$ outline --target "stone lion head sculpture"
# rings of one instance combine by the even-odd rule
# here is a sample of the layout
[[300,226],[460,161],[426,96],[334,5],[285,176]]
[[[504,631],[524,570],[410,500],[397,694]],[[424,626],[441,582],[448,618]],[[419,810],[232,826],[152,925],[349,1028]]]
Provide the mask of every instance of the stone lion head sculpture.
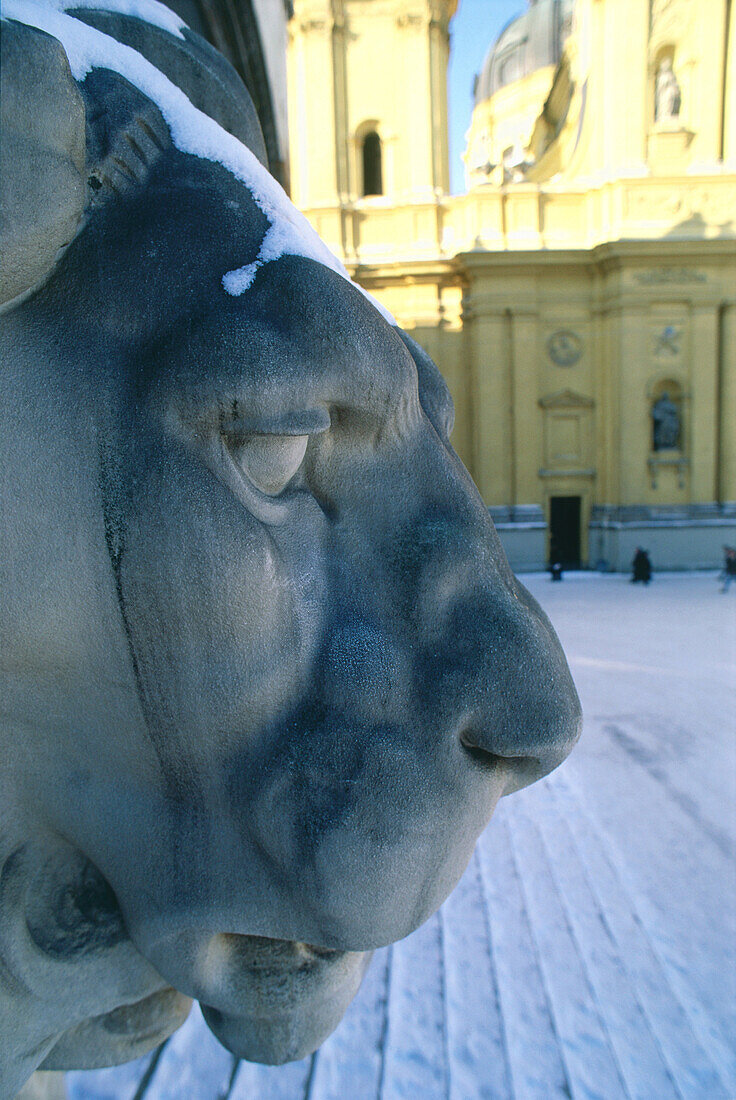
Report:
[[131,1059],[156,1045],[181,1023],[195,997],[217,1038],[243,1058],[274,1063],[304,1056],[331,1033],[359,985],[372,949],[409,934],[436,909],[455,885],[498,799],[555,768],[579,736],[579,705],[561,648],[546,617],[509,570],[485,506],[449,443],[452,403],[436,366],[350,280],[263,168],[263,144],[249,95],[221,57],[162,7],[147,0],[109,0],[101,6],[5,0],[2,27],[3,124],[2,499],[0,934],[0,1094],[13,1094],[34,1070],[95,1067]]

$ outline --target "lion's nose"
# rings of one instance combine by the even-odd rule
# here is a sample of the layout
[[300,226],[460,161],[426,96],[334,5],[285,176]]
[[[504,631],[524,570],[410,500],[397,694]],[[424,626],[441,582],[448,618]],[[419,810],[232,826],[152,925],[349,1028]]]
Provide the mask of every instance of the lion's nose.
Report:
[[503,767],[507,775],[506,793],[530,784],[553,770],[563,762],[580,736],[582,721],[580,702],[558,638],[542,610],[517,581],[509,598],[500,598],[489,618],[491,632],[502,635],[504,644],[491,645],[483,626],[472,633],[476,647],[474,702],[464,708],[458,730],[460,744],[470,759],[478,766]]
[[551,772],[564,761],[580,736],[582,720],[576,694],[566,706],[557,699],[556,713],[550,715],[547,721],[538,721],[526,732],[523,727],[510,734],[497,726],[474,723],[464,726],[459,734],[460,745],[473,764],[478,767],[504,771],[506,778],[504,793],[510,793],[531,784]]
[[580,703],[559,640],[541,608],[515,579],[501,585],[491,580],[482,588],[475,584],[472,589],[453,593],[445,618],[444,645],[437,660],[437,649],[426,651],[429,658],[423,666],[426,700],[432,699],[444,712],[446,722],[472,766],[505,773],[505,793],[521,788],[549,773],[563,762],[580,736],[582,721]]

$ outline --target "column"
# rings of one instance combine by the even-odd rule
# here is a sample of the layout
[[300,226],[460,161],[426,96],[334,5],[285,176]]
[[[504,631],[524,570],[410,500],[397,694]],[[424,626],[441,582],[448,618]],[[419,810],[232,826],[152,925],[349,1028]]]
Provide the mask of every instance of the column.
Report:
[[521,310],[514,307],[511,317],[511,336],[512,346],[508,365],[511,412],[510,469],[511,493],[509,504],[540,504],[539,469],[542,465],[539,398],[537,374],[538,354],[538,315],[536,310]]
[[718,411],[720,424],[720,454],[719,487],[720,503],[736,502],[736,304],[732,303],[723,307],[721,315],[720,338],[720,390]]
[[472,475],[487,505],[508,505],[511,501],[511,462],[508,325],[504,309],[476,308],[470,325],[469,344],[471,375],[471,413],[473,466]]
[[[694,306],[692,313],[691,342],[691,399],[689,405],[690,439],[686,441],[686,449],[689,454],[691,465],[690,486],[691,490],[690,503],[709,503],[715,500],[718,492],[717,482],[718,392],[719,314],[717,306]],[[686,433],[689,427],[686,421],[685,427]]]

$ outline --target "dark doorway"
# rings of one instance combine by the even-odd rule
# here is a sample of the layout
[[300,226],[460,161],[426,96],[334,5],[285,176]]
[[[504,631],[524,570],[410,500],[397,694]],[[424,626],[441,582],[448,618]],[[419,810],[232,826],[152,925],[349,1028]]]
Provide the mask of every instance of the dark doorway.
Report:
[[382,155],[381,142],[379,136],[374,130],[365,135],[362,148],[363,160],[363,194],[366,196],[383,195],[382,166]]
[[581,498],[577,496],[556,496],[550,498],[550,564],[557,562],[565,569],[579,569],[581,564]]

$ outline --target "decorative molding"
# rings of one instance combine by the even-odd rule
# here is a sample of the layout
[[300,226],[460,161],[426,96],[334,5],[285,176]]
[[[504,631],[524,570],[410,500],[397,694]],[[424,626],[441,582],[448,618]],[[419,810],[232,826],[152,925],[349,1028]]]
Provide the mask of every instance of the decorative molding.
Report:
[[683,329],[672,324],[667,324],[662,330],[654,334],[654,345],[653,352],[654,356],[660,358],[664,357],[677,358],[681,353],[682,349],[681,342],[683,334]]
[[670,369],[667,365],[662,365],[657,374],[652,376],[647,382],[646,393],[647,400],[651,401],[660,396],[663,389],[674,386],[677,390],[677,401],[683,404],[691,400],[691,392],[676,375],[677,364],[674,364],[675,370]]
[[578,468],[570,469],[540,468],[538,471],[538,476],[544,479],[559,478],[583,478],[592,479],[596,478],[597,472],[596,468]]
[[569,389],[565,389],[548,395],[541,397],[538,402],[541,407],[545,409],[594,408],[595,402],[592,398],[575,392]]
[[512,529],[539,530],[545,530],[547,525],[542,507],[536,504],[530,505],[492,506],[488,509],[495,527],[500,530]]
[[300,21],[299,26],[299,30],[305,34],[314,32],[319,33],[326,32],[329,28],[328,23],[325,19],[313,18]]
[[409,29],[423,26],[424,18],[421,14],[415,13],[402,13],[396,16],[395,22],[397,27],[401,29]]
[[624,217],[636,221],[668,222],[677,219],[682,223],[692,219],[706,223],[725,224],[733,219],[733,212],[736,207],[736,186],[726,181],[716,181],[712,184],[695,186],[691,184],[665,188],[657,184],[636,184],[624,189]]
[[694,7],[691,0],[652,0],[650,34],[655,47],[667,39],[671,40],[676,39],[682,40],[684,35],[691,26]]
[[646,286],[677,285],[685,285],[695,283],[706,283],[708,279],[707,274],[693,269],[681,268],[657,268],[651,270],[636,272],[632,276],[639,285]]
[[660,527],[693,527],[732,526],[736,521],[736,502],[728,502],[721,504],[713,503],[681,505],[629,505],[625,506],[605,505],[592,505],[590,527],[595,529],[608,528],[619,529],[625,527],[639,528]]
[[676,452],[669,455],[660,452],[649,456],[647,463],[650,473],[651,489],[658,489],[657,478],[661,467],[670,467],[677,470],[678,478],[678,488],[684,489],[686,484],[685,477],[690,465],[690,461],[688,457]]
[[571,367],[577,364],[583,355],[583,340],[575,331],[568,329],[559,329],[550,335],[546,344],[549,357],[557,366],[566,367]]

